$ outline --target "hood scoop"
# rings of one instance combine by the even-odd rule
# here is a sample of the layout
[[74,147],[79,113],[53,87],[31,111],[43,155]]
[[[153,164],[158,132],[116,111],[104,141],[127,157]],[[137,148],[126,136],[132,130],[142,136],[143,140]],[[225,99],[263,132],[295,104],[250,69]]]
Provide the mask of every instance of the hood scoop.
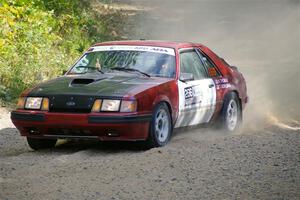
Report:
[[72,80],[71,85],[86,85],[94,82],[96,80],[92,79],[87,79],[80,78],[76,79],[73,79],[73,82]]
[[71,86],[75,86],[86,85],[102,80],[107,78],[94,79],[90,78],[75,78],[77,79],[73,79],[71,83]]

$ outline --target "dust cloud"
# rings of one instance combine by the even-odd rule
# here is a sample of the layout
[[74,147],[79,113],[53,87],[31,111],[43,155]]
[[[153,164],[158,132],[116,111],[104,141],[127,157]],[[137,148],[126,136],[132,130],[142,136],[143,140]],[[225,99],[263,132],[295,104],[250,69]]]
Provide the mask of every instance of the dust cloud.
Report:
[[254,129],[263,127],[270,123],[290,123],[299,127],[300,119],[300,0],[256,0],[252,1],[242,0],[185,0],[144,1],[132,0],[133,4],[150,8],[138,16],[138,24],[133,24],[131,38],[139,39],[140,38],[160,40],[187,41],[199,42],[209,47],[230,64],[238,67],[245,77],[247,83],[250,102],[246,108],[244,116],[244,126],[248,129]]

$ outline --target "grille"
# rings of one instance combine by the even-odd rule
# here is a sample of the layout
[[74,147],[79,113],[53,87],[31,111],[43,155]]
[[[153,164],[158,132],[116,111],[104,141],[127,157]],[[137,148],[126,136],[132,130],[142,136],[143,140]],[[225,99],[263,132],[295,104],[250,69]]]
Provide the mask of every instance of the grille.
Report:
[[50,100],[50,104],[49,111],[52,112],[57,112],[76,113],[89,113],[91,110],[94,100],[94,98],[93,97],[85,96],[53,96],[49,98]]

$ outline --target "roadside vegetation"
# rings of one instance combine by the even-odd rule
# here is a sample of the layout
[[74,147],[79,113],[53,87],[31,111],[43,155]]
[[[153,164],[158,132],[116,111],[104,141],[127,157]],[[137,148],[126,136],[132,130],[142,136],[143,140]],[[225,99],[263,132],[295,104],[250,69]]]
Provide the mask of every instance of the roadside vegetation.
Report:
[[39,82],[61,75],[63,70],[67,69],[80,55],[87,48],[94,43],[103,41],[120,39],[123,34],[122,25],[127,18],[120,12],[105,12],[106,7],[100,6],[110,2],[106,0],[91,1],[87,0],[0,0],[0,102],[15,102],[20,93],[27,88]]

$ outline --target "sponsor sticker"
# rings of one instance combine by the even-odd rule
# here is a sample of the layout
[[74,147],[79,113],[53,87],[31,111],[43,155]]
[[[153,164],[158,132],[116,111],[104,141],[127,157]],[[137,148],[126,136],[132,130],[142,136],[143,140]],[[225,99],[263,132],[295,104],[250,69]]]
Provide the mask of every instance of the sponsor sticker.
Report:
[[92,48],[91,48],[88,50],[93,52],[102,51],[141,51],[159,53],[166,54],[170,55],[175,56],[175,52],[174,49],[170,48],[163,47],[147,46],[140,46],[122,45],[113,45],[111,46],[96,46]]
[[208,68],[208,73],[210,77],[214,77],[217,76],[217,72],[215,68],[211,67],[212,68]]
[[227,83],[228,84],[224,84],[216,85],[216,89],[224,89],[232,87],[231,86],[231,84]]
[[217,79],[215,80],[215,84],[219,84],[228,83],[228,79],[226,78],[220,78],[222,79]]
[[229,82],[227,78],[220,78],[222,79],[217,79],[215,80],[216,88],[217,90],[222,89],[230,88],[231,86],[231,84]]

